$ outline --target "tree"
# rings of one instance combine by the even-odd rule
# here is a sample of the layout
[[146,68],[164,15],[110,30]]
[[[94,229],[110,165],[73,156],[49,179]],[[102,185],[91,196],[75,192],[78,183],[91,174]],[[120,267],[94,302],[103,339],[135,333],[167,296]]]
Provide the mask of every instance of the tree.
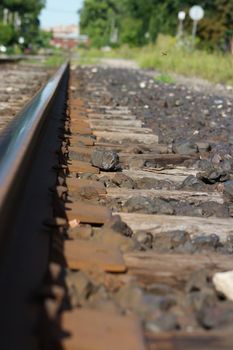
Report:
[[9,46],[7,45],[11,44],[12,40],[14,37],[14,32],[13,28],[9,25],[4,25],[4,24],[0,22],[0,45]]
[[[37,41],[37,37],[39,34],[39,21],[38,17],[40,12],[45,5],[45,0],[2,0],[0,8],[0,20],[2,35],[0,38],[1,43],[8,45],[18,41],[19,36],[23,36],[25,39],[25,44],[28,45],[29,43],[33,44]],[[8,10],[5,16],[4,14],[4,10]]]
[[[176,34],[178,21],[177,17],[179,10],[185,10],[187,14],[193,4],[193,0],[97,0],[84,0],[83,8],[80,13],[81,21],[81,28],[84,33],[88,34],[95,46],[102,46],[110,44],[110,37],[112,22],[116,25],[119,31],[119,43],[125,43],[138,46],[145,44],[149,38],[153,43],[159,33],[174,35]],[[223,42],[226,45],[233,35],[233,30],[232,26],[233,20],[233,0],[203,0],[198,2],[205,9],[205,18],[199,23],[198,30],[198,35],[204,44],[211,48],[222,46]],[[191,32],[192,22],[187,15],[185,24],[187,32]]]
[[81,30],[91,38],[93,46],[100,47],[106,45],[110,43],[110,37],[112,26],[113,20],[114,22],[118,14],[118,10],[117,6],[116,1],[112,0],[103,0],[99,1],[93,0],[87,0],[84,2],[84,6],[80,13],[80,22]]
[[11,12],[17,12],[21,14],[30,13],[35,13],[38,15],[43,7],[45,6],[45,0],[3,0],[3,7],[8,9]]

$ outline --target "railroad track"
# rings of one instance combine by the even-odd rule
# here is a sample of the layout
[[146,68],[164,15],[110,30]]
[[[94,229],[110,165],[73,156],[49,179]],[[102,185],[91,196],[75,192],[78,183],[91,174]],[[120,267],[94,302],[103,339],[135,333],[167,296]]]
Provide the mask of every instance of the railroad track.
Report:
[[[0,178],[5,185],[1,192],[0,212],[3,260],[0,268],[2,314],[1,319],[6,329],[6,343],[13,332],[8,348],[23,348],[108,350],[171,349],[231,349],[233,344],[232,331],[233,304],[230,293],[225,289],[230,280],[223,272],[232,270],[233,232],[231,214],[231,182],[229,178],[213,182],[204,172],[200,173],[194,165],[198,160],[207,161],[210,154],[203,143],[199,145],[199,151],[189,154],[175,153],[175,147],[158,143],[158,136],[149,128],[126,106],[115,102],[107,83],[100,84],[90,71],[63,66],[52,80],[9,130],[21,128],[22,132],[19,141],[10,131],[0,149],[7,144],[14,150],[9,160],[2,150]],[[226,172],[217,174],[218,178],[226,176]],[[191,190],[190,183],[198,185]]]
[[17,60],[10,58],[2,59],[0,61],[1,80],[0,95],[0,112],[1,116],[0,123],[0,131],[2,132],[9,122],[11,122],[26,104],[33,96],[48,79],[52,72],[53,71],[37,66],[33,67],[29,65],[24,66],[17,64]]
[[0,57],[0,64],[12,63],[16,63],[23,59],[24,57],[21,55],[16,55],[12,56],[1,54]]

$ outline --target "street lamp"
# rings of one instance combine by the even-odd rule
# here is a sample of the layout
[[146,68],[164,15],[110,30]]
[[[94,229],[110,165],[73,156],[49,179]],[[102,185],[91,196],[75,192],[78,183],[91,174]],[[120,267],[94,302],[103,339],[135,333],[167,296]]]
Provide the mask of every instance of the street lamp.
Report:
[[18,43],[22,45],[26,42],[25,41],[24,37],[19,37],[18,42]]
[[204,11],[202,7],[197,5],[196,5],[190,8],[189,15],[190,17],[193,21],[192,37],[193,47],[195,43],[196,31],[197,33],[197,27],[198,21],[200,21],[204,16]]
[[182,37],[183,33],[183,21],[185,20],[186,14],[184,11],[180,11],[178,14],[179,23],[177,35],[178,38]]

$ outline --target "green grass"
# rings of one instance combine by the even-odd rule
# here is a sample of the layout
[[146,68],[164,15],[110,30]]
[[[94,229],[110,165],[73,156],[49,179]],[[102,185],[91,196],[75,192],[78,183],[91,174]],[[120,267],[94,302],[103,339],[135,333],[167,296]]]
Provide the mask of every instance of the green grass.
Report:
[[48,56],[48,58],[44,61],[44,65],[47,67],[51,67],[51,68],[55,67],[59,67],[60,65],[66,61],[66,57],[64,55],[60,54],[53,54],[55,55]]
[[220,83],[233,85],[233,77],[232,73],[233,69],[233,56],[229,54],[216,53],[212,53],[202,50],[191,50],[187,42],[183,47],[177,47],[176,39],[165,35],[159,35],[159,36],[155,45],[149,45],[141,49],[137,56],[136,60],[142,68],[152,68],[166,74],[174,73],[190,77],[196,77],[205,79],[215,83]]
[[135,49],[130,49],[126,46],[123,46],[123,47],[109,51],[103,51],[98,49],[92,48],[87,49],[79,48],[76,50],[76,54],[72,59],[72,63],[82,65],[94,65],[99,63],[101,59],[106,58],[119,58],[121,57],[125,59],[132,59],[132,61],[135,57]]
[[74,64],[85,65],[94,65],[98,63],[99,61],[103,56],[103,54],[101,50],[96,49],[92,48],[91,49],[87,49],[79,48],[81,49],[77,49],[76,54],[72,59],[72,63]]
[[68,56],[66,56],[60,51],[61,52],[54,51],[51,55],[45,56],[46,57],[42,60],[31,57],[24,60],[23,60],[22,64],[40,65],[49,68],[56,68],[60,66],[63,63],[68,60]]
[[166,74],[160,74],[159,76],[155,77],[155,81],[159,83],[174,84],[175,82],[175,81],[170,75]]
[[165,53],[155,46],[149,46],[142,49],[137,58],[137,61],[142,68],[153,68],[159,71],[167,74],[171,73],[175,73],[190,77],[198,77],[203,78],[215,83],[220,83],[233,85],[233,77],[232,73],[233,69],[233,59],[232,55],[225,55],[218,53],[211,54],[204,51],[199,51],[189,52],[178,48],[168,49]]
[[100,50],[93,49],[85,50],[77,50],[80,54],[80,63],[89,64],[95,64],[102,58],[122,58],[135,60],[141,68],[147,68],[154,69],[160,72],[159,81],[169,83],[173,82],[171,77],[172,73],[183,75],[189,77],[196,77],[205,79],[211,82],[233,85],[233,55],[218,53],[212,53],[197,50],[193,51],[189,50],[187,45],[185,49],[176,47],[176,39],[168,36],[160,35],[157,40],[156,44],[152,45],[148,45],[142,48],[130,48],[126,46],[107,52],[103,52]]

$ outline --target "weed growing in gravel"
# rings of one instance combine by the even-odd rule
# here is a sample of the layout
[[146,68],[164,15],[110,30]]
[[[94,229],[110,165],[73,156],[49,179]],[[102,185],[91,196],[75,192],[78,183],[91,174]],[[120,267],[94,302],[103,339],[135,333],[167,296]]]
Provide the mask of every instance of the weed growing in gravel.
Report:
[[60,54],[56,54],[49,56],[45,61],[45,63],[44,61],[45,66],[53,68],[51,67],[57,67],[61,65],[61,64],[65,62],[66,59],[65,56],[64,56]]
[[175,80],[170,76],[166,74],[161,74],[155,77],[155,81],[159,83],[174,84],[175,82]]

